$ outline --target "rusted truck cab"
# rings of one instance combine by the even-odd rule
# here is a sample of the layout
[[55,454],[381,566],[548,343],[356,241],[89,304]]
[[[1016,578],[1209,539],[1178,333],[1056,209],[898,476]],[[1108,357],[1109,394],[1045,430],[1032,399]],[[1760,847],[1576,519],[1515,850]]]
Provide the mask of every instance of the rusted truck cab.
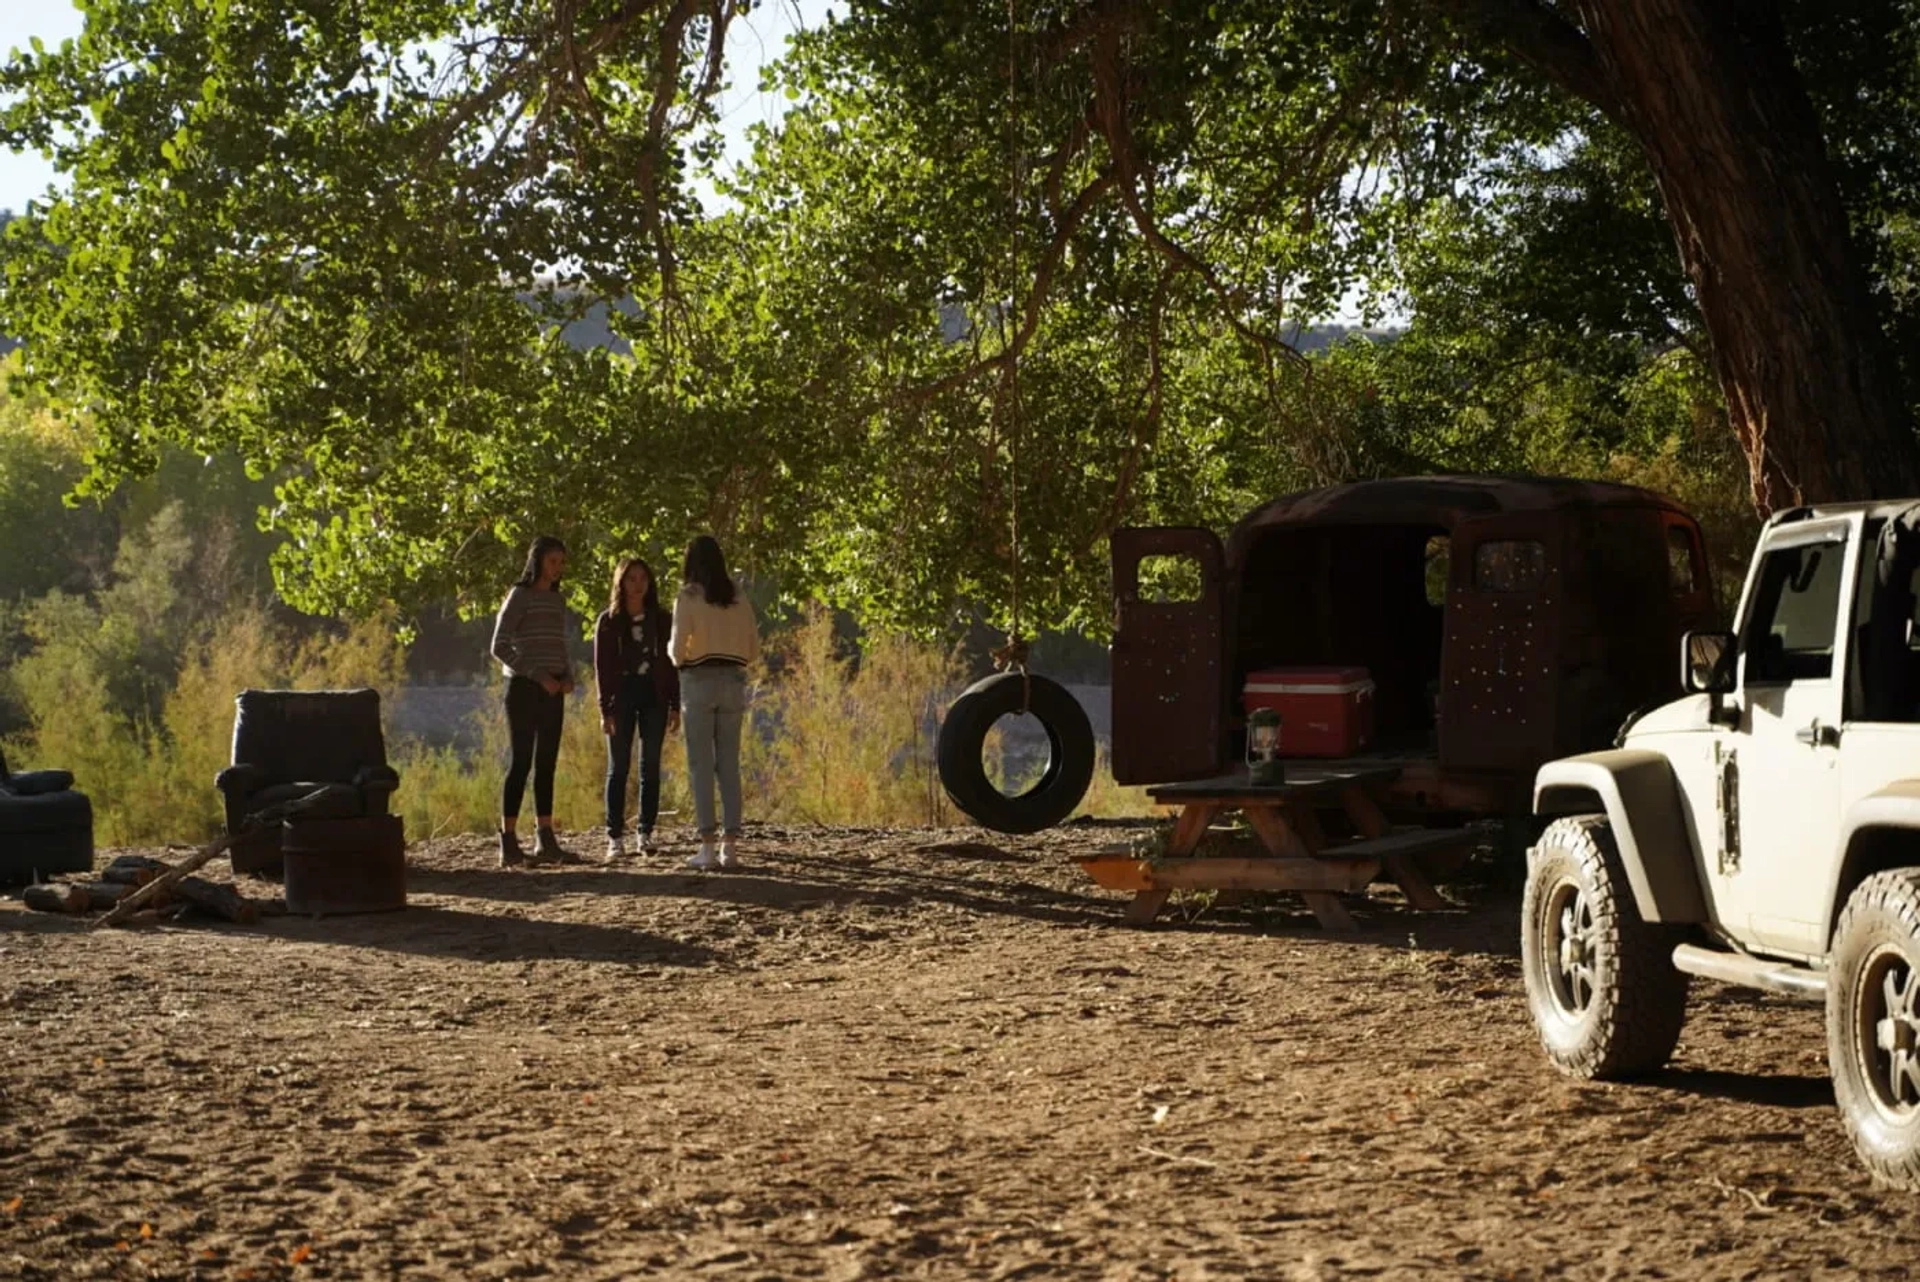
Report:
[[1404,817],[1515,815],[1529,810],[1534,771],[1548,759],[1609,745],[1627,714],[1680,695],[1672,654],[1683,632],[1714,627],[1716,611],[1699,526],[1681,507],[1655,493],[1627,486],[1559,479],[1453,475],[1367,481],[1280,497],[1242,518],[1224,542],[1198,527],[1124,528],[1111,539],[1117,614],[1112,656],[1112,770],[1120,784],[1150,784],[1220,776],[1241,763],[1245,747],[1240,695],[1247,673],[1297,665],[1366,667],[1374,684],[1376,734],[1365,755],[1403,766],[1388,799]]

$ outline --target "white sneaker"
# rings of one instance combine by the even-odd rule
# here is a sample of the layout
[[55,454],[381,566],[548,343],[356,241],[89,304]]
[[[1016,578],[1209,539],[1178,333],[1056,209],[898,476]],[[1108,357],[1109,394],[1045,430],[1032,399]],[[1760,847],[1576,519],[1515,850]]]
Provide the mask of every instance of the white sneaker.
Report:
[[651,833],[639,833],[636,839],[636,852],[640,854],[651,854],[656,852],[659,848]]
[[715,855],[711,842],[703,840],[697,853],[687,860],[687,865],[691,868],[702,871],[711,870],[721,866],[719,859]]
[[724,870],[736,868],[737,864],[734,839],[730,837],[723,837],[719,843],[717,862],[718,867]]
[[610,862],[624,858],[626,853],[622,836],[616,834],[608,837],[606,847],[606,859]]

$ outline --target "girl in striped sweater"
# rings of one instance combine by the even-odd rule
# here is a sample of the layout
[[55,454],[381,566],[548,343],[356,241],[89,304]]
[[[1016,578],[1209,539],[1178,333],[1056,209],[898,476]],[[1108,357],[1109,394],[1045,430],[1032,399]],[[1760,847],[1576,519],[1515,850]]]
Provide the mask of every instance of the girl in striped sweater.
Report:
[[566,642],[567,612],[559,587],[568,552],[561,540],[544,534],[533,542],[524,571],[509,592],[498,614],[491,649],[508,678],[505,700],[512,759],[503,785],[500,842],[500,866],[513,867],[529,862],[515,832],[530,769],[533,777],[537,830],[536,859],[578,864],[580,858],[560,848],[553,831],[554,778],[567,695],[575,688]]

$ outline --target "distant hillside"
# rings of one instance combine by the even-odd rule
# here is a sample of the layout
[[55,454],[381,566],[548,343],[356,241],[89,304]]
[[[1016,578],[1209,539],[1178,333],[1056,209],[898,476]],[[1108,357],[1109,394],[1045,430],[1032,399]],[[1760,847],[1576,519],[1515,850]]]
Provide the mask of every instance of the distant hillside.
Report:
[[[604,303],[593,304],[581,319],[570,323],[562,329],[563,336],[570,345],[581,350],[603,348],[616,355],[629,355],[632,349],[628,341],[613,332],[610,321],[615,306],[623,314],[631,316],[637,313],[639,307],[631,300],[622,300],[612,307]],[[531,295],[522,295],[523,300],[531,302]]]
[[[613,332],[610,320],[614,307],[627,316],[636,314],[639,306],[629,299],[610,306],[604,303],[595,303],[582,318],[566,325],[562,332],[568,343],[578,349],[603,348],[616,355],[630,355],[632,350],[629,341]],[[1403,332],[1398,328],[1372,329],[1341,324],[1324,324],[1297,329],[1288,335],[1290,343],[1303,353],[1311,353],[1331,347],[1350,335],[1362,335],[1381,340],[1390,340]],[[961,341],[966,335],[968,327],[963,311],[944,305],[941,310],[942,332],[949,342]],[[0,357],[20,346],[20,341],[0,334]],[[10,210],[0,209],[0,233],[14,216]],[[532,295],[523,293],[522,300],[531,303]]]
[[1302,353],[1311,353],[1327,349],[1350,337],[1363,337],[1376,341],[1392,341],[1405,331],[1402,327],[1376,328],[1330,323],[1297,329],[1286,335],[1293,346]]

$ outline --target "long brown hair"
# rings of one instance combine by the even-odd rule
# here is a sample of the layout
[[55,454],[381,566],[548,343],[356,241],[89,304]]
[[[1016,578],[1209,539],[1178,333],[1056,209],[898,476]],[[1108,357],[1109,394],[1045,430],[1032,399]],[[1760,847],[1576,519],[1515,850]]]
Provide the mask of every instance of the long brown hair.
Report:
[[617,618],[628,618],[623,587],[625,579],[631,569],[638,567],[647,573],[647,587],[643,596],[642,613],[644,618],[657,618],[661,611],[658,599],[656,578],[651,567],[642,557],[628,556],[619,561],[612,578],[609,606],[609,613]]
[[683,567],[683,578],[686,583],[700,586],[707,602],[718,606],[728,606],[734,603],[737,593],[736,585],[728,573],[723,553],[717,540],[712,535],[701,535],[694,538],[688,546]]
[[[546,555],[554,551],[567,552],[566,546],[559,538],[549,535],[540,535],[534,539],[528,553],[526,564],[519,578],[515,581],[518,586],[531,587],[538,578]],[[559,590],[559,581],[555,580],[554,589]]]

